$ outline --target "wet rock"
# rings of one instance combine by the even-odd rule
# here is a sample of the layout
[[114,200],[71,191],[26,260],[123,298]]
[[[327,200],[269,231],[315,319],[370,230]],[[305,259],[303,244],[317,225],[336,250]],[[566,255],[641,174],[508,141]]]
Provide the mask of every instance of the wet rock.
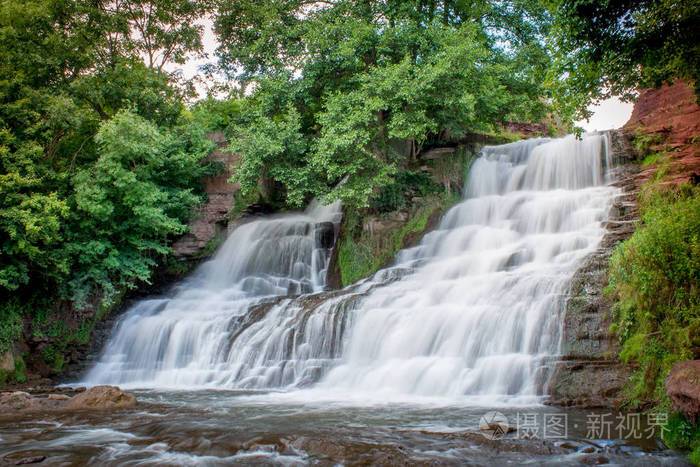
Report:
[[21,391],[0,393],[0,413],[9,413],[27,409],[33,405],[33,397],[28,393]]
[[65,394],[43,393],[32,394],[20,391],[0,393],[0,414],[8,414],[43,411],[84,410],[118,409],[132,407],[136,401],[135,397],[131,394],[123,392],[120,388],[113,386],[96,386],[86,391],[78,393],[72,397]]
[[587,456],[579,460],[582,465],[602,465],[607,464],[611,461],[609,459],[603,456]]
[[11,352],[8,351],[0,355],[0,370],[8,372],[11,372],[15,370],[14,358]]
[[113,386],[96,386],[84,392],[75,396],[69,400],[65,407],[66,409],[81,410],[106,409],[115,409],[128,408],[134,406],[136,402],[136,398],[131,394],[122,391],[119,387]]
[[322,222],[316,224],[314,232],[315,236],[316,247],[328,249],[332,248],[335,242],[335,225],[331,222]]
[[[622,401],[622,390],[632,372],[619,361],[619,343],[609,328],[612,321],[612,301],[603,293],[608,281],[607,273],[609,261],[617,245],[631,236],[639,218],[636,202],[638,166],[628,164],[614,169],[615,184],[624,191],[615,200],[609,214],[609,218],[605,225],[606,231],[599,248],[588,257],[573,276],[568,296],[565,303],[562,358],[553,363],[552,375],[545,390],[551,397],[550,403],[554,405],[594,408],[619,406]],[[629,147],[622,143],[626,138],[620,132],[615,132],[612,138],[615,142],[614,161],[629,161]]]
[[26,465],[40,463],[46,460],[46,456],[42,454],[35,451],[20,451],[8,455],[3,458],[3,461],[10,465]]
[[700,360],[694,360],[678,363],[672,368],[665,384],[667,394],[671,401],[674,410],[680,412],[692,423],[696,423],[700,421]]

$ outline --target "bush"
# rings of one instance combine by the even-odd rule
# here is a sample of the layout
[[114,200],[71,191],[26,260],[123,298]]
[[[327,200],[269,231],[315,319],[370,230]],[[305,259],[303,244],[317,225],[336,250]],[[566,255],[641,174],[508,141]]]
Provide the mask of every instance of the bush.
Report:
[[618,300],[615,306],[616,331],[623,347],[621,357],[626,362],[636,362],[638,367],[632,378],[628,396],[632,405],[657,404],[668,405],[665,393],[664,382],[672,366],[677,362],[693,358],[692,348],[700,343],[700,294],[698,288],[700,281],[700,188],[686,185],[675,189],[649,187],[643,193],[640,204],[642,222],[632,237],[618,246],[611,260],[608,291]]
[[663,439],[665,443],[669,448],[680,451],[689,453],[689,460],[695,465],[700,465],[700,425],[693,425],[689,422],[679,413],[675,413],[670,416],[666,428],[663,432]]

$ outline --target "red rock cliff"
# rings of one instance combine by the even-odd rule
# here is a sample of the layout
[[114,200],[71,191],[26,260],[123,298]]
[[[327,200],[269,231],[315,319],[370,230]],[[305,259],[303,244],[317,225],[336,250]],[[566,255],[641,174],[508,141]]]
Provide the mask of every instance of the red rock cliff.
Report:
[[186,258],[195,257],[202,253],[207,243],[225,230],[229,214],[235,203],[234,195],[239,189],[239,183],[229,183],[228,180],[232,175],[230,167],[238,161],[238,157],[226,150],[227,142],[223,132],[218,131],[208,134],[209,138],[216,143],[216,149],[209,155],[209,159],[221,161],[225,164],[224,172],[214,177],[204,180],[205,188],[209,200],[199,208],[192,218],[189,224],[190,232],[184,235],[173,244],[173,253],[175,257]]
[[[647,135],[651,137],[657,136],[664,139],[661,143],[650,148],[655,151],[661,151],[668,150],[671,157],[671,165],[669,169],[669,183],[683,183],[688,181],[694,172],[700,174],[700,107],[697,103],[693,88],[679,80],[672,86],[664,85],[658,89],[648,89],[641,92],[630,119],[625,125],[624,129],[635,134]],[[641,181],[646,181],[655,171],[655,165],[644,167],[640,175]]]

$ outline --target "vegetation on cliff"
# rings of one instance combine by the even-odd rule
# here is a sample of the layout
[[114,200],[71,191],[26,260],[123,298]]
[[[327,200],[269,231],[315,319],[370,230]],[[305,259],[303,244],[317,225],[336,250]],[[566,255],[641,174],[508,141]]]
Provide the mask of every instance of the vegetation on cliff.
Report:
[[640,201],[642,222],[630,239],[619,245],[611,260],[609,289],[617,299],[615,329],[623,346],[621,357],[627,362],[638,364],[628,396],[636,405],[667,404],[664,383],[672,366],[677,362],[694,358],[693,350],[700,348],[700,228],[700,188],[685,185],[675,189],[651,185],[645,190]]
[[[180,0],[157,3],[138,1],[111,3],[105,1],[0,1],[0,167],[0,354],[9,349],[21,335],[39,341],[61,337],[59,341],[88,340],[90,325],[98,313],[112,305],[124,289],[147,280],[160,257],[167,253],[170,239],[183,232],[191,207],[203,197],[199,179],[215,169],[199,162],[212,147],[205,137],[205,125],[187,113],[184,103],[191,87],[163,70],[166,64],[185,61],[187,54],[201,52],[200,28],[189,24],[205,12],[199,2]],[[61,351],[50,345],[41,351],[49,365],[61,367]],[[74,323],[65,323],[68,315]]]
[[[700,225],[700,186],[688,184],[674,185],[667,182],[671,158],[666,151],[650,151],[650,144],[663,142],[663,137],[642,135],[635,138],[635,145],[641,154],[643,167],[656,163],[655,173],[643,188],[639,197],[641,220],[633,236],[618,246],[610,262],[608,291],[615,299],[613,323],[611,327],[622,345],[621,359],[634,369],[624,395],[627,405],[633,408],[669,412],[672,408],[667,392],[668,376],[674,364],[700,357]],[[686,420],[681,413],[671,414],[663,439],[673,449],[690,452],[690,461],[700,466],[700,427]]]

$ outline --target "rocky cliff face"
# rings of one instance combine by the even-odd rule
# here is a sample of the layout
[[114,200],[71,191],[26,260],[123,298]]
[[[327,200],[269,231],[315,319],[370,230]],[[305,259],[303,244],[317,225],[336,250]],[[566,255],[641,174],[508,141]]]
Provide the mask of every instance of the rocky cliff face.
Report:
[[[665,85],[658,89],[649,89],[641,92],[630,119],[623,128],[628,135],[647,140],[650,144],[649,150],[663,152],[669,156],[671,162],[665,183],[676,184],[690,181],[694,174],[700,174],[700,109],[693,88],[681,81],[677,81],[673,86]],[[659,162],[642,168],[639,175],[639,184],[647,182],[657,170]]]
[[562,350],[562,358],[555,363],[546,392],[551,396],[550,403],[557,405],[591,407],[615,407],[621,404],[621,391],[631,373],[619,360],[620,349],[616,339],[609,329],[612,322],[612,301],[603,293],[608,281],[607,273],[609,261],[617,244],[631,236],[639,219],[636,202],[639,189],[638,180],[639,166],[634,163],[635,156],[630,147],[628,136],[622,131],[612,131],[610,135],[613,151],[613,158],[619,165],[613,169],[613,176],[622,192],[614,201],[606,227],[607,231],[598,249],[589,256],[573,277],[565,308]]
[[[678,80],[673,86],[665,85],[658,89],[649,89],[641,92],[630,119],[621,130],[611,132],[613,150],[616,161],[615,176],[622,193],[614,203],[607,226],[608,231],[598,250],[588,258],[574,276],[565,309],[563,355],[554,365],[547,390],[553,404],[585,406],[614,407],[620,404],[623,386],[627,383],[631,370],[620,363],[620,349],[615,337],[609,330],[612,319],[612,304],[603,292],[607,284],[607,272],[609,260],[618,244],[632,235],[639,220],[637,209],[638,195],[644,185],[654,179],[660,167],[667,173],[662,183],[675,185],[698,180],[700,172],[700,111],[693,88]],[[656,158],[640,164],[648,154],[657,154]]]
[[230,167],[239,161],[239,157],[228,151],[226,137],[222,131],[209,133],[209,138],[216,143],[216,148],[209,156],[209,160],[220,161],[224,164],[225,170],[217,176],[203,180],[208,197],[208,201],[197,210],[189,224],[190,231],[173,244],[173,255],[177,258],[187,259],[199,257],[206,253],[209,245],[218,237],[225,233],[229,215],[235,204],[235,195],[239,189],[239,183],[229,183],[228,180],[232,174]]

